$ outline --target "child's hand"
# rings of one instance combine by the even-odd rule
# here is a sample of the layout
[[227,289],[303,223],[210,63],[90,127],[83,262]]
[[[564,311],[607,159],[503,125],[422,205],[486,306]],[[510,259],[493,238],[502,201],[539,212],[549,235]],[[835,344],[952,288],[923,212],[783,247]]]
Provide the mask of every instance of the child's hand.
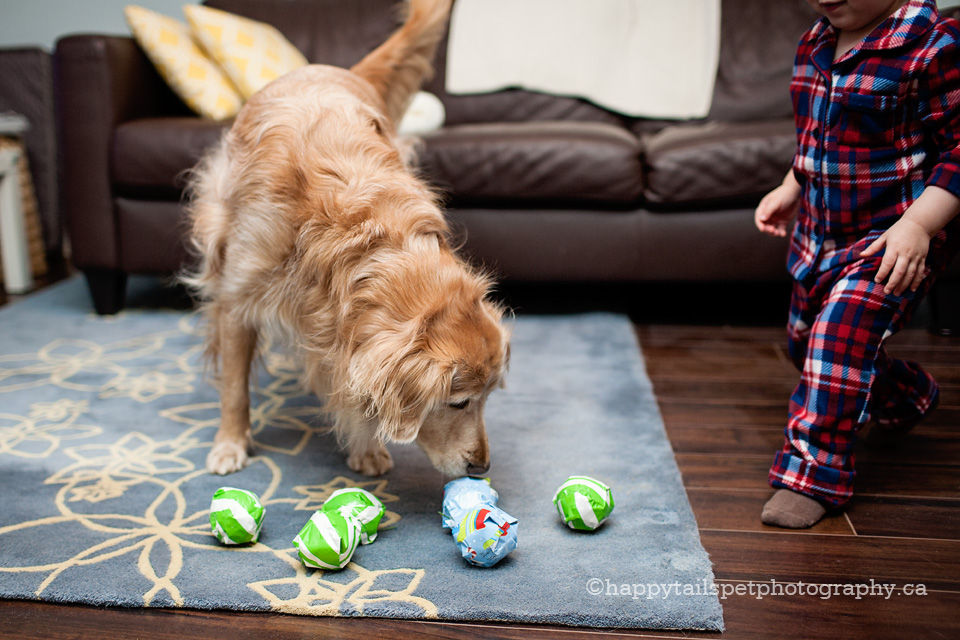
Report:
[[801,193],[801,188],[791,171],[787,175],[781,185],[766,195],[759,204],[755,212],[755,224],[760,231],[772,236],[785,237],[788,225],[797,215]]
[[900,296],[908,287],[915,292],[928,272],[925,262],[929,248],[930,236],[926,229],[919,224],[909,219],[902,217],[860,254],[863,258],[874,255],[885,246],[886,250],[875,278],[876,284],[888,280],[883,292]]
[[931,185],[911,204],[898,221],[894,224],[864,251],[860,255],[868,258],[886,246],[886,250],[875,278],[875,283],[881,283],[890,276],[884,289],[885,293],[900,295],[907,287],[915,292],[928,273],[925,263],[931,239],[960,213],[960,198],[943,188]]

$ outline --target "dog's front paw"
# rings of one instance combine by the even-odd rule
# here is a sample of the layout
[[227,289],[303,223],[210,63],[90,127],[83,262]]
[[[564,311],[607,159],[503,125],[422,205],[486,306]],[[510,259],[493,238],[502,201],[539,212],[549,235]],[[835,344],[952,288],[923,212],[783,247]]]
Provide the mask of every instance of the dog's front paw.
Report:
[[240,443],[232,441],[223,441],[214,444],[206,460],[206,468],[208,472],[220,475],[225,475],[240,470],[245,466],[248,459],[248,446],[244,443]]
[[382,448],[376,450],[350,454],[347,461],[349,468],[356,472],[369,476],[379,476],[389,471],[393,466],[392,458],[390,454],[386,449]]

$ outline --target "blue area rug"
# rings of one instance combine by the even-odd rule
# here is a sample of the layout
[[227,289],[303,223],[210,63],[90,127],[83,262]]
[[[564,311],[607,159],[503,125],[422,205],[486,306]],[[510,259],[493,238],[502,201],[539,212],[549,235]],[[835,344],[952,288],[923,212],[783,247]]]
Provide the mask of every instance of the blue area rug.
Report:
[[[276,347],[264,354],[252,411],[257,454],[247,469],[225,478],[208,475],[202,468],[218,422],[217,393],[203,377],[196,314],[143,308],[108,318],[93,316],[83,282],[75,278],[0,312],[0,597],[109,605],[271,611],[299,614],[554,623],[575,626],[723,630],[723,619],[713,580],[629,320],[615,315],[521,316],[514,320],[509,388],[493,393],[486,413],[493,465],[489,477],[501,496],[499,506],[519,520],[519,548],[493,569],[476,568],[465,563],[439,517],[444,481],[416,446],[392,446],[396,468],[380,480],[357,476],[348,469],[313,398],[299,391],[295,364]],[[308,571],[298,562],[290,540],[332,491],[358,485],[378,495],[388,509],[376,543],[358,548],[349,567],[339,572]],[[258,493],[268,510],[259,544],[225,549],[210,535],[206,511],[217,486],[243,487]],[[612,486],[617,508],[601,529],[589,534],[565,528],[550,501],[557,486],[574,473],[592,476]]]

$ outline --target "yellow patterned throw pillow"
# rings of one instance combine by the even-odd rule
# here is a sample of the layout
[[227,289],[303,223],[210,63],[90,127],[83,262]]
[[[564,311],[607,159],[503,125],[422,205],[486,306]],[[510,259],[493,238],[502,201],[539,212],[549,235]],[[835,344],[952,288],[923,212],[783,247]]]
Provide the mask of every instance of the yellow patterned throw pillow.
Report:
[[273,26],[207,7],[196,5],[184,5],[183,10],[193,29],[194,36],[204,49],[220,66],[246,99],[271,81],[308,63],[305,57]]
[[189,107],[202,116],[216,120],[221,120],[235,116],[244,101],[226,75],[200,48],[193,40],[190,29],[184,23],[131,4],[124,9],[125,16],[135,38],[164,79]]

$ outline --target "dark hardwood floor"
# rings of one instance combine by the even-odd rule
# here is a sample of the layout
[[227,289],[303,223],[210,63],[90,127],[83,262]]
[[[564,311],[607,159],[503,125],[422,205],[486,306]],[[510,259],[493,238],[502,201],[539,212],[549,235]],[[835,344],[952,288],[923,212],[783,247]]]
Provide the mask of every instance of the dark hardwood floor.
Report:
[[[0,637],[7,638],[315,638],[494,638],[509,639],[566,638],[578,640],[630,637],[674,637],[751,639],[843,637],[847,640],[889,638],[960,638],[960,493],[960,339],[935,336],[926,330],[922,316],[888,343],[892,354],[926,363],[942,384],[942,407],[897,451],[858,449],[858,493],[845,512],[831,515],[810,530],[794,532],[767,527],[759,523],[760,508],[772,492],[766,482],[767,467],[781,442],[786,403],[797,376],[784,353],[785,289],[775,286],[730,291],[709,287],[662,286],[639,288],[572,288],[540,287],[507,291],[503,296],[518,313],[608,310],[631,312],[668,433],[720,588],[734,594],[723,598],[726,633],[597,630],[497,624],[462,624],[364,619],[335,619],[227,612],[104,609],[19,601],[0,601]],[[874,595],[844,595],[843,589],[873,586]],[[752,596],[761,588],[780,589],[780,595]],[[892,585],[892,591],[878,596],[879,585]]]

